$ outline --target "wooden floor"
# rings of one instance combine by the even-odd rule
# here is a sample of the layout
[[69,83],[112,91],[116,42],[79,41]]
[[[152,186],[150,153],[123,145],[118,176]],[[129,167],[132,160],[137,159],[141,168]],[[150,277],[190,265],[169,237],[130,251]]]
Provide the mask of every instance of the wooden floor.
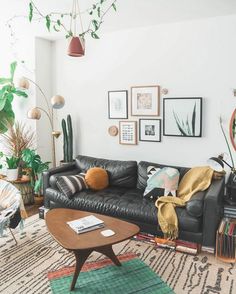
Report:
[[31,205],[25,205],[25,208],[27,212],[28,216],[29,217],[38,213],[38,212],[40,205],[33,204]]

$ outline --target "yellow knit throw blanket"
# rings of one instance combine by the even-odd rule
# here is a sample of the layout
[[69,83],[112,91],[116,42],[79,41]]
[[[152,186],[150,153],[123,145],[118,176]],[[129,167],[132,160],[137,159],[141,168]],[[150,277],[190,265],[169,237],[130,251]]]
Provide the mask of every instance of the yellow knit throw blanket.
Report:
[[194,167],[187,172],[183,177],[179,185],[177,192],[177,197],[167,196],[163,196],[157,199],[155,205],[158,209],[158,222],[160,226],[165,238],[172,239],[176,239],[178,236],[178,221],[175,209],[176,206],[181,207],[185,206],[187,201],[197,192],[206,190],[210,186],[212,177],[214,172],[211,168],[207,167]]

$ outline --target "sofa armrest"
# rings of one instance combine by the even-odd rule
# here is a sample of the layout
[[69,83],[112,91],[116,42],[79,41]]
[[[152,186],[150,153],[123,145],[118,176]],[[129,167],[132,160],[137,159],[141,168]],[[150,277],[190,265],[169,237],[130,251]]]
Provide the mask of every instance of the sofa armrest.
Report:
[[72,175],[75,171],[80,172],[80,171],[76,165],[76,164],[74,161],[73,163],[69,163],[58,167],[52,168],[44,172],[43,173],[43,192],[44,198],[46,195],[46,189],[51,186],[50,185],[49,180],[51,176],[56,174],[59,175],[70,174],[71,171]]
[[208,246],[215,247],[216,233],[218,226],[223,214],[223,203],[225,184],[225,178],[220,179],[222,180],[213,180],[210,187],[208,189],[206,193],[204,201],[203,220],[203,239],[202,243],[204,246]]

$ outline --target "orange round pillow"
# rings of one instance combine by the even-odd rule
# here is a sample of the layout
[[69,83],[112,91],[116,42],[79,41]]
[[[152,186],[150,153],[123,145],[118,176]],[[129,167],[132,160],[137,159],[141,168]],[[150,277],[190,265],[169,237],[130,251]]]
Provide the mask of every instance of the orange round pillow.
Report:
[[93,167],[88,170],[85,176],[85,180],[89,187],[90,188],[94,190],[101,190],[105,188],[109,185],[108,174],[106,170],[102,168],[98,167]]

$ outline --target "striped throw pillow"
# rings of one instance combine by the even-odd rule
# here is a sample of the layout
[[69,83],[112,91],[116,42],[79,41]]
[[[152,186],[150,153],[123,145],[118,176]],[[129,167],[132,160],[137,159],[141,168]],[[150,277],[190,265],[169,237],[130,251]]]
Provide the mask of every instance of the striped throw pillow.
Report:
[[77,175],[63,176],[58,176],[56,179],[56,184],[58,188],[63,194],[69,198],[72,198],[75,193],[84,189],[88,189],[89,188],[85,180],[85,173],[81,173]]

